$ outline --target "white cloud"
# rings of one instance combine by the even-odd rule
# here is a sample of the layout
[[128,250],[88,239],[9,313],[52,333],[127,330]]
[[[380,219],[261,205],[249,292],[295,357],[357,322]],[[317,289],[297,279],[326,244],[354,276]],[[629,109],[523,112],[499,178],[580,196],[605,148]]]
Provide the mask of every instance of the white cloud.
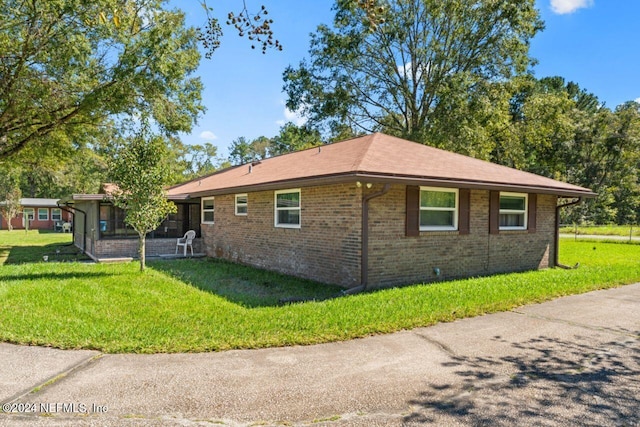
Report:
[[214,140],[218,138],[212,131],[204,131],[200,133],[199,136],[201,139],[210,140]]
[[640,103],[640,97],[638,98],[637,98],[634,100],[635,102]]
[[552,11],[557,14],[568,14],[572,13],[581,8],[586,8],[590,7],[594,4],[594,0],[551,0],[550,2]]
[[404,78],[408,76],[410,77],[410,73],[412,64],[412,62],[408,62],[407,64],[401,65],[397,67],[398,73]]
[[292,111],[285,107],[284,110],[284,119],[278,120],[275,122],[280,126],[284,126],[287,122],[291,122],[298,126],[303,126],[307,122],[307,118],[303,117],[301,114],[301,110],[296,111]]
[[[398,72],[402,78],[406,78],[413,81],[413,63],[410,61],[403,65],[399,65],[397,68]],[[428,63],[426,64],[419,65],[419,69],[416,72],[416,77],[418,80],[422,79],[423,73],[428,73],[430,69],[430,65]]]

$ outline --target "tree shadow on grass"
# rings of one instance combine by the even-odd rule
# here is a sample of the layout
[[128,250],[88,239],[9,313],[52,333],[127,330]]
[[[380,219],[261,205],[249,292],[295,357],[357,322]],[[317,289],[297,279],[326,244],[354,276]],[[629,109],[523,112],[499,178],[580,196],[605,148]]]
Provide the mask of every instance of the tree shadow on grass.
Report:
[[215,294],[229,301],[248,308],[275,306],[285,303],[308,301],[319,301],[335,297],[340,294],[342,288],[285,275],[244,265],[236,264],[224,260],[210,259],[178,259],[162,261],[150,261],[149,265],[155,269],[163,272],[201,290]]
[[22,264],[27,263],[44,262],[45,255],[49,262],[63,262],[86,261],[91,259],[82,253],[78,248],[69,243],[64,244],[58,243],[53,243],[46,245],[22,246],[14,246],[4,250],[0,249],[4,254],[0,252],[0,258],[5,257],[4,265],[15,264]]
[[114,273],[92,272],[75,273],[71,272],[65,273],[47,272],[49,273],[39,273],[12,275],[0,275],[0,281],[12,281],[35,280],[66,280],[79,278],[81,279],[85,279],[101,277],[113,277]]
[[404,419],[406,425],[430,423],[461,423],[467,425],[486,425],[497,426],[530,425],[634,426],[640,424],[640,330],[626,337],[603,343],[593,343],[577,336],[574,342],[541,336],[523,343],[510,344],[519,351],[517,356],[491,357],[474,357],[456,356],[442,368],[453,369],[459,380],[454,383],[432,385],[410,404],[418,406],[416,410]]

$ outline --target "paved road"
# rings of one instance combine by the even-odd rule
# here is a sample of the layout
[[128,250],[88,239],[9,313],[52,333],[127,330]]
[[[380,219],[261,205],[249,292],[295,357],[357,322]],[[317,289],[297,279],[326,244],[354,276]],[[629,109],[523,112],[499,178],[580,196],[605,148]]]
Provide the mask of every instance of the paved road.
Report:
[[[13,413],[0,415],[0,425],[48,426],[85,425],[107,426],[200,425],[285,425],[344,426],[483,425],[599,426],[640,425],[640,283],[609,290],[562,298],[548,303],[523,307],[516,310],[386,335],[344,342],[311,346],[201,354],[105,355],[90,351],[70,351],[0,344],[0,401],[13,403]],[[36,411],[18,415],[17,411]]]

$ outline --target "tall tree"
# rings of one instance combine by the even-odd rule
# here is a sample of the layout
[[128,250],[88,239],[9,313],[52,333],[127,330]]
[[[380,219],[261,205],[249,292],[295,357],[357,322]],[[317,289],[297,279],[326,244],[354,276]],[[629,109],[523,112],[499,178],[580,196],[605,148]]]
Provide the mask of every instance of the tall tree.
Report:
[[[476,89],[481,89],[484,82],[503,81],[525,72],[531,63],[528,53],[529,41],[543,26],[532,0],[474,0],[390,0],[380,14],[384,23],[372,26],[365,11],[353,0],[337,0],[333,28],[321,24],[312,36],[309,62],[303,61],[298,68],[288,67],[284,74],[285,86],[288,96],[287,107],[294,111],[302,110],[312,125],[326,124],[331,128],[347,123],[356,129],[368,131],[381,130],[424,143],[437,130],[434,118],[444,116],[437,111],[445,99],[452,97],[467,102]],[[448,108],[453,104],[442,104]]]
[[55,150],[56,145],[68,142],[64,137],[78,129],[101,124],[109,117],[114,119],[144,113],[152,116],[159,130],[168,133],[190,130],[194,119],[203,109],[200,103],[201,82],[198,78],[189,77],[198,65],[197,34],[194,28],[185,28],[183,12],[164,9],[165,0],[104,0],[97,2],[78,0],[7,0],[0,3],[0,14],[3,18],[0,24],[0,140],[0,160],[46,140],[49,149]]
[[187,154],[189,157],[189,172],[187,176],[182,179],[187,178],[189,179],[215,172],[219,167],[217,163],[219,162],[216,146],[208,142],[201,145],[192,145],[187,147]]
[[272,145],[273,141],[265,136],[261,136],[249,142],[245,137],[239,137],[232,142],[230,149],[229,160],[231,164],[236,165],[244,164],[252,161],[265,159],[270,155],[273,150]]
[[289,122],[280,128],[279,134],[272,138],[272,142],[270,152],[274,155],[284,154],[309,148],[323,144],[320,133],[319,131],[305,126],[298,126],[291,122]]
[[252,160],[251,149],[249,141],[244,137],[241,136],[232,141],[230,147],[229,161],[234,165],[239,165],[244,164]]
[[20,202],[21,196],[21,191],[15,184],[9,187],[4,187],[4,191],[0,192],[0,215],[4,218],[7,223],[8,230],[12,232],[13,228],[11,221],[14,218],[22,211],[22,206]]
[[121,145],[110,162],[109,169],[112,180],[119,188],[112,194],[114,205],[125,211],[125,222],[137,231],[139,238],[139,248],[140,270],[144,272],[146,261],[145,253],[146,243],[146,234],[156,229],[168,214],[177,212],[175,204],[167,200],[164,188],[170,178],[171,170],[167,161],[167,142],[160,136],[147,136],[147,132],[141,131],[140,133]]

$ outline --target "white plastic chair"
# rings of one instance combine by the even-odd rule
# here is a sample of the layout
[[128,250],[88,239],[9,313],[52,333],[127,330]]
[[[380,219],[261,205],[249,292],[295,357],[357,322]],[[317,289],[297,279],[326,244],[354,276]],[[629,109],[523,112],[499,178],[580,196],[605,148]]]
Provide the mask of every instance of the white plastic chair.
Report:
[[191,254],[193,257],[193,248],[192,244],[195,237],[196,237],[196,233],[194,230],[190,230],[185,233],[184,237],[177,239],[176,248],[176,254],[178,253],[178,249],[181,245],[183,248],[183,254],[186,258],[187,252],[187,247],[191,248]]

